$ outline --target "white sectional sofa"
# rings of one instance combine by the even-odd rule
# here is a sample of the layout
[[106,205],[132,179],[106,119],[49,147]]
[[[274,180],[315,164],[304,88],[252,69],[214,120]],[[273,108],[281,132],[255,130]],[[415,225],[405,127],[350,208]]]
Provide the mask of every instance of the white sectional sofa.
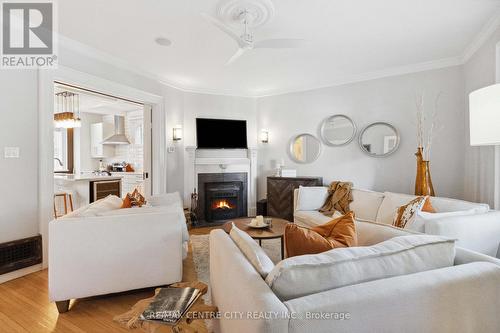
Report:
[[82,208],[66,217],[51,221],[49,225],[49,298],[57,304],[60,312],[67,311],[70,299],[80,298],[175,283],[182,280],[182,261],[187,252],[187,243],[189,239],[180,196],[177,192],[148,198],[151,206],[138,208],[118,209],[122,200],[118,198],[109,198],[107,205],[99,203]]
[[[500,211],[491,211],[488,205],[441,197],[430,197],[431,202],[437,213],[424,213],[418,214],[414,223],[408,227],[410,231],[415,231],[428,234],[444,236],[457,239],[458,246],[491,256],[500,256]],[[353,201],[349,207],[354,211],[356,220],[374,222],[385,224],[392,224],[393,218],[397,208],[411,201],[416,196],[389,192],[377,192],[354,188],[352,191]],[[302,187],[294,192],[294,222],[302,226],[310,227],[330,221],[331,217],[324,215],[318,211],[323,204],[327,194],[327,187]]]
[[[301,295],[297,297],[284,299],[274,292],[268,281],[270,273],[266,279],[261,276],[233,240],[223,230],[213,230],[210,235],[210,275],[212,299],[221,313],[221,318],[215,322],[216,330],[223,333],[293,333],[366,332],[500,332],[500,317],[497,312],[500,307],[500,260],[457,247],[456,254],[447,267],[425,270],[410,274],[391,276]],[[359,246],[370,246],[398,236],[416,234],[386,225],[356,220],[356,227]],[[298,266],[300,275],[310,278],[294,278],[285,286],[288,290],[303,289],[309,285],[320,284],[328,279],[319,279],[308,264]],[[319,255],[287,258],[276,267],[282,267],[291,261],[320,262]],[[378,265],[375,269],[379,271],[386,266]],[[417,237],[430,237],[419,233]]]

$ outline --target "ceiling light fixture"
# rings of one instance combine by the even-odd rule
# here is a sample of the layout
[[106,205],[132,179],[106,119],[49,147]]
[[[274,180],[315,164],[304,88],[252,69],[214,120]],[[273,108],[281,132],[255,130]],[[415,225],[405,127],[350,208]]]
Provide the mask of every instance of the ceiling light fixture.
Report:
[[81,123],[79,105],[79,95],[68,91],[63,91],[55,94],[56,98],[56,111],[54,114],[54,126],[57,128],[76,128],[81,127]]
[[172,44],[171,40],[168,39],[163,37],[157,37],[155,40],[155,41],[158,45],[165,46],[170,46]]

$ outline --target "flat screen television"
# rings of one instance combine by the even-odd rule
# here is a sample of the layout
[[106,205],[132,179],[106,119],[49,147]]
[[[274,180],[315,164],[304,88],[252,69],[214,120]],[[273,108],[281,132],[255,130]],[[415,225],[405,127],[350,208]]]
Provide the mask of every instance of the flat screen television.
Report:
[[247,137],[246,120],[209,119],[203,118],[196,118],[197,149],[247,149]]

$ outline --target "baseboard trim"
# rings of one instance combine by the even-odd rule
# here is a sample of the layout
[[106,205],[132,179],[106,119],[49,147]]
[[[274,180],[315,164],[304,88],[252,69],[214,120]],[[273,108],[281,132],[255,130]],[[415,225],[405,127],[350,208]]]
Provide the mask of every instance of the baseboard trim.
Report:
[[14,271],[0,275],[0,284],[4,283],[11,280],[36,272],[42,270],[42,264],[38,264],[36,265],[24,268]]

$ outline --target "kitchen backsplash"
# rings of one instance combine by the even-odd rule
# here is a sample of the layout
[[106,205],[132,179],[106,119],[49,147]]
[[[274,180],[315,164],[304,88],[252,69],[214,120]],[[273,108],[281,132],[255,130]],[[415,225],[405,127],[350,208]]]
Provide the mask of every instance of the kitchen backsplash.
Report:
[[[143,143],[143,113],[142,109],[137,111],[127,112],[125,118],[125,133],[131,143],[130,145],[115,145],[115,156],[103,160],[106,164],[110,164],[124,161],[131,164],[136,172],[143,172],[143,160],[144,156]],[[114,119],[112,115],[107,115],[103,117],[103,121],[113,123]]]

